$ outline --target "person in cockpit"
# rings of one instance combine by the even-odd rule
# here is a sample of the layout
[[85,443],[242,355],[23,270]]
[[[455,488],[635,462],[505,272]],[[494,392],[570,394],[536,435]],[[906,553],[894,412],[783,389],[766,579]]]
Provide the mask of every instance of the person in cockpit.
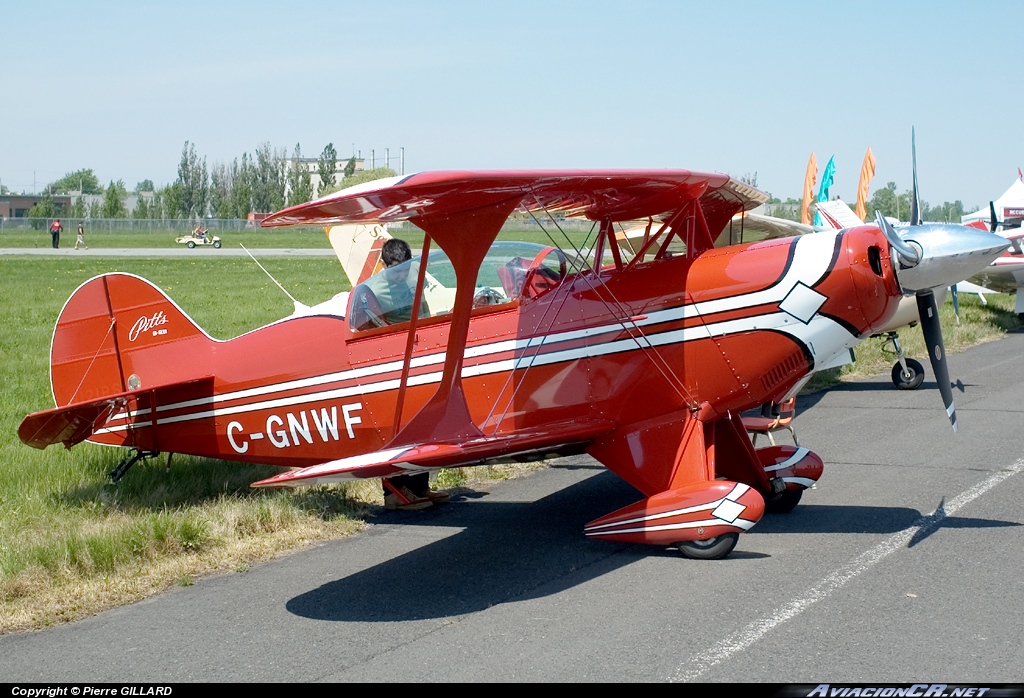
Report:
[[[350,325],[355,331],[404,322],[411,320],[415,291],[415,286],[418,270],[411,261],[411,248],[403,239],[391,238],[384,243],[381,253],[381,260],[385,269],[357,286],[352,293]],[[420,305],[419,318],[429,317],[430,313],[424,297]]]

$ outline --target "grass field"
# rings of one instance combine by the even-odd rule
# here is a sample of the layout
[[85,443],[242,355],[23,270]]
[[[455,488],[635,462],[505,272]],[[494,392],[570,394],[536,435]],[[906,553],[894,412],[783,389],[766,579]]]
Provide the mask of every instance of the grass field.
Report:
[[[162,288],[213,337],[229,338],[289,314],[290,300],[248,259],[198,257],[192,259],[0,258],[0,405],[0,632],[44,627],[146,597],[174,584],[189,584],[199,576],[217,572],[243,572],[254,563],[314,543],[360,530],[368,517],[379,511],[380,491],[377,481],[291,491],[251,490],[249,483],[279,471],[273,468],[180,456],[166,469],[166,456],[137,466],[116,486],[109,484],[108,473],[124,452],[85,443],[67,451],[54,447],[41,452],[23,445],[15,435],[24,415],[53,406],[48,381],[48,351],[54,322],[67,297],[84,281],[102,272],[121,271],[142,275]],[[996,296],[985,307],[969,296],[963,299],[962,325],[956,327],[949,302],[941,309],[949,352],[998,336],[1018,324],[1011,297]],[[264,265],[298,300],[312,305],[348,287],[336,259],[326,258],[264,259]],[[879,339],[858,346],[858,363],[825,377],[830,382],[865,373],[888,372],[892,359],[881,353]],[[447,470],[440,476],[445,487],[514,476],[525,469]],[[927,364],[919,330],[907,330],[902,337],[908,352]]]

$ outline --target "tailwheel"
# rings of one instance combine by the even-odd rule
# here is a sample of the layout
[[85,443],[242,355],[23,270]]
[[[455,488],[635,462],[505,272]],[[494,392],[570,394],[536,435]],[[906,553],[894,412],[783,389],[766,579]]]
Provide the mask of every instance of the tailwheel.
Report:
[[924,377],[924,369],[921,363],[913,359],[906,359],[907,369],[905,374],[899,362],[895,363],[892,369],[891,375],[892,381],[896,387],[902,390],[910,390],[917,389],[923,383]]
[[791,490],[787,489],[774,496],[765,496],[765,511],[769,513],[787,513],[793,510],[797,506],[801,499],[804,490],[800,489]]
[[712,560],[724,558],[733,550],[738,541],[739,533],[730,532],[706,540],[694,541],[682,541],[675,545],[682,556],[691,559]]
[[[158,451],[143,450],[133,448],[131,454],[120,461],[114,469],[110,471],[109,475],[112,484],[117,484],[124,476],[131,467],[140,460],[153,458],[160,454]],[[170,466],[170,455],[168,461],[168,469]]]

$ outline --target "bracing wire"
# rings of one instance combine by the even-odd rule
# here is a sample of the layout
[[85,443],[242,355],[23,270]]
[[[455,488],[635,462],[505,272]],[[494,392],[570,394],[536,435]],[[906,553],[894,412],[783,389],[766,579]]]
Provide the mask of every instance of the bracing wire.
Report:
[[[582,273],[581,276],[594,292],[595,296],[622,316],[620,323],[640,349],[649,355],[653,353],[652,362],[669,384],[684,401],[695,407],[697,402],[686,389],[685,385],[672,368],[668,361],[664,358],[631,316],[624,304],[615,297],[614,293],[605,286],[601,287],[611,298],[611,303],[603,297],[588,275]],[[537,207],[545,211],[548,217],[581,259],[585,261],[587,270],[597,272],[580,249],[576,248],[569,237],[561,228],[548,209],[541,204],[538,198],[534,195]],[[530,210],[530,214],[554,243],[553,238]],[[597,259],[594,264],[599,264]],[[639,334],[639,338],[633,333]]]
[[[562,228],[544,205],[532,191],[536,208],[544,211],[553,225],[562,235],[568,244],[575,252],[582,265],[579,275],[591,289],[598,298],[624,318],[620,322],[622,327],[641,350],[648,355],[655,367],[682,400],[692,406],[696,407],[696,400],[689,394],[681,380],[667,361],[647,338],[643,331],[632,318],[622,302],[615,297],[614,293],[604,287],[605,292],[610,296],[614,305],[602,296],[586,271],[594,271],[587,257]],[[532,208],[527,211],[556,247],[561,247],[546,227],[534,214]],[[534,345],[529,341],[526,349],[536,345],[535,357],[539,353],[543,340]],[[509,402],[510,407],[514,399],[515,395],[523,381],[517,385]],[[588,241],[596,226],[596,221],[583,242]],[[532,357],[525,357],[530,363],[526,370],[532,365]]]

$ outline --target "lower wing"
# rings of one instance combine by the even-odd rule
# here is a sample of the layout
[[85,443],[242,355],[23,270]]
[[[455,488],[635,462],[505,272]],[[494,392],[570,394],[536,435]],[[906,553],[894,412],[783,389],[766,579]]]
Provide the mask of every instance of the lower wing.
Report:
[[584,420],[567,421],[496,436],[487,436],[460,443],[421,443],[395,447],[294,470],[254,483],[252,487],[292,487],[330,483],[348,479],[385,477],[437,468],[481,464],[502,459],[516,459],[527,460],[531,457],[566,454],[587,444],[598,436],[615,428],[615,424],[607,420]]

